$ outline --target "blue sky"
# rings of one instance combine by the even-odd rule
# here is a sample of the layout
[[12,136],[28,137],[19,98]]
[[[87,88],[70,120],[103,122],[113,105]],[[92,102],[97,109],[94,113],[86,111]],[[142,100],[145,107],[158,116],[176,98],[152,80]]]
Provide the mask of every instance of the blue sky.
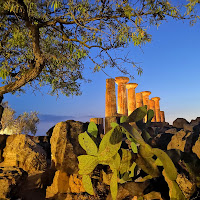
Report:
[[[121,53],[129,52],[135,62],[139,62],[143,69],[143,74],[138,77],[136,69],[130,69],[130,72],[135,76],[135,80],[131,81],[138,83],[137,92],[148,90],[152,92],[151,97],[159,96],[161,99],[160,104],[161,110],[165,110],[166,121],[171,123],[178,117],[182,117],[188,120],[194,119],[200,115],[200,37],[200,24],[198,23],[192,27],[186,22],[171,20],[163,24],[158,28],[154,27],[149,28],[149,31],[152,35],[152,42],[147,44],[140,49],[131,45]],[[54,96],[50,96],[46,94],[47,88],[42,88],[42,93],[38,92],[34,94],[29,88],[26,94],[23,94],[19,97],[9,94],[4,95],[4,100],[9,102],[9,105],[20,114],[24,112],[39,111],[40,122],[38,129],[38,135],[44,135],[47,130],[60,121],[71,119],[83,121],[87,121],[92,117],[104,117],[105,107],[105,86],[107,77],[103,72],[93,73],[88,68],[84,72],[86,78],[90,78],[93,82],[89,83],[83,83],[81,87],[83,94],[80,96],[69,97],[61,96],[58,98]],[[113,77],[123,75],[115,69],[107,69],[106,72]],[[91,64],[86,61],[86,66]]]

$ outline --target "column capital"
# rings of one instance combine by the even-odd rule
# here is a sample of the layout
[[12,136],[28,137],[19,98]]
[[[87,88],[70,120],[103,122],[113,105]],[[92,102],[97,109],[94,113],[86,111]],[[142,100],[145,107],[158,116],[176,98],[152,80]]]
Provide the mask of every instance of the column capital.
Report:
[[127,77],[115,77],[115,80],[116,84],[125,84],[129,82],[129,78]]
[[154,98],[150,98],[155,101],[159,101],[160,99],[160,97],[152,97]]
[[152,93],[149,91],[143,91],[141,92],[143,96],[148,96]]
[[127,83],[126,86],[127,89],[131,89],[131,88],[135,89],[138,85],[137,83]]

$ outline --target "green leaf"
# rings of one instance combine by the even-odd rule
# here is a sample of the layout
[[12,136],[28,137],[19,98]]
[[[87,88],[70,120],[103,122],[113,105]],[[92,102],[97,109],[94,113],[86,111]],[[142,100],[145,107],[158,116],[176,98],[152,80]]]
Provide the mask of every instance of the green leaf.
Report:
[[83,188],[84,186],[85,191],[91,195],[94,195],[94,192],[92,184],[91,179],[89,175],[83,175],[82,178]]
[[119,169],[121,160],[119,153],[118,153],[114,156],[113,157],[111,161],[110,159],[109,165],[112,171],[117,170]]
[[83,132],[85,133],[82,133],[78,135],[78,139],[79,143],[84,150],[85,150],[88,155],[97,155],[98,149],[96,145],[89,135],[88,136],[87,132]]
[[158,157],[155,161],[155,164],[158,166],[163,166],[163,164]]
[[151,122],[152,118],[153,120],[154,115],[154,111],[150,109],[147,111],[147,122]]
[[133,142],[131,142],[131,146],[133,153],[138,153],[138,150],[136,144]]
[[128,117],[129,116],[123,116],[120,118],[120,122],[121,124],[127,121]]
[[122,152],[122,156],[120,166],[120,174],[124,174],[124,173],[129,171],[131,158],[132,158],[131,153],[128,149],[125,149],[121,148]]
[[112,128],[114,128],[119,125],[118,123],[114,122],[112,122],[111,125]]
[[148,143],[149,139],[151,139],[152,138],[149,133],[145,130],[143,130],[142,135],[142,136],[147,143]]
[[94,122],[90,122],[88,126],[87,132],[88,131],[92,136],[94,136],[96,139],[98,134],[98,129],[96,124]]
[[163,166],[167,176],[169,177],[169,179],[173,181],[174,180],[176,180],[177,176],[177,171],[175,166],[174,165],[174,164],[168,155],[164,151],[157,148],[153,148],[153,152],[160,160],[163,164]]
[[110,138],[110,143],[113,144],[113,145],[118,143],[122,141],[123,134],[122,129],[122,127],[120,126],[116,126],[113,131]]
[[147,113],[147,110],[145,106],[144,107],[140,107],[133,111],[128,117],[127,122],[135,122],[139,121],[143,119]]
[[118,187],[117,174],[117,170],[115,170],[112,176],[110,183],[110,188],[112,199],[115,200],[117,199]]
[[122,184],[128,181],[129,181],[133,180],[129,177],[129,173],[127,172],[125,172],[122,177],[122,178],[118,180],[118,183]]
[[133,163],[129,169],[129,170],[131,173],[129,175],[130,179],[132,177],[134,177],[134,172],[136,165],[136,163],[134,161]]
[[111,159],[118,151],[120,147],[122,142],[117,143],[115,144],[111,144],[110,142],[110,138],[113,132],[114,132],[114,128],[113,128],[108,132],[106,133],[101,142],[99,146],[98,159],[101,161],[105,161]]
[[167,175],[165,170],[164,169],[162,173],[164,177],[166,182],[167,182],[169,189],[169,195],[171,200],[186,200],[186,199],[178,185],[175,180],[171,180],[168,175]]
[[98,164],[99,162],[98,163],[98,158],[94,156],[88,155],[80,155],[82,156],[78,156],[79,166],[78,164],[79,170],[79,174],[84,175],[84,174],[88,174],[92,172]]

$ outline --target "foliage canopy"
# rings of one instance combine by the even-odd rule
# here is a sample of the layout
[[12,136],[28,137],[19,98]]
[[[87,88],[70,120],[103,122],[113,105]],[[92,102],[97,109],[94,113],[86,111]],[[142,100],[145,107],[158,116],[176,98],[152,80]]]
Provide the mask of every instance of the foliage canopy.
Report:
[[[46,85],[50,85],[52,89],[50,94],[57,94],[60,92],[66,95],[80,95],[79,85],[81,80],[86,80],[83,76],[84,63],[84,59],[89,58],[94,64],[94,71],[104,70],[105,66],[116,67],[122,72],[126,74],[127,70],[119,65],[125,61],[134,66],[136,66],[134,62],[130,61],[126,58],[114,57],[110,55],[114,50],[121,49],[132,43],[136,46],[140,46],[151,40],[151,36],[147,33],[147,26],[152,25],[158,25],[168,16],[175,18],[182,18],[178,9],[167,0],[141,0],[137,1],[119,0],[0,0],[0,76],[2,80],[0,90],[0,95],[11,92],[21,91],[24,85],[28,84],[34,87]],[[198,1],[190,0],[187,6],[188,13],[192,13]],[[94,50],[97,52],[95,57],[90,54]],[[141,68],[138,66],[138,72],[141,73]]]

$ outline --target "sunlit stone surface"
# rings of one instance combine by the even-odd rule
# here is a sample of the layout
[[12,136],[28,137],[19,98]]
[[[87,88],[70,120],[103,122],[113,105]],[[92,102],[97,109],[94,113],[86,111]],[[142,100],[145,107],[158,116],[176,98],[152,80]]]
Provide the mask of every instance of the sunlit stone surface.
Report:
[[149,100],[149,109],[153,110],[154,112],[154,116],[152,120],[152,122],[156,122],[156,118],[155,109],[155,102],[153,100]]
[[142,93],[136,93],[136,108],[144,106],[143,105]]
[[118,113],[124,115],[128,115],[127,103],[127,99],[126,84],[128,83],[129,79],[128,77],[116,77],[115,80],[116,84],[117,82],[118,88]]
[[165,122],[165,116],[164,111],[160,111],[160,116],[161,122]]
[[154,100],[155,104],[155,110],[156,118],[156,122],[161,122],[160,111],[160,104],[159,106],[160,97],[155,97],[150,99]]
[[130,83],[126,84],[126,85],[128,96],[128,115],[130,115],[136,108],[136,99],[135,88],[139,85],[136,83]]
[[116,102],[115,85],[115,79],[109,78],[111,79],[106,79],[106,87],[105,104],[105,117],[115,116],[117,113]]

